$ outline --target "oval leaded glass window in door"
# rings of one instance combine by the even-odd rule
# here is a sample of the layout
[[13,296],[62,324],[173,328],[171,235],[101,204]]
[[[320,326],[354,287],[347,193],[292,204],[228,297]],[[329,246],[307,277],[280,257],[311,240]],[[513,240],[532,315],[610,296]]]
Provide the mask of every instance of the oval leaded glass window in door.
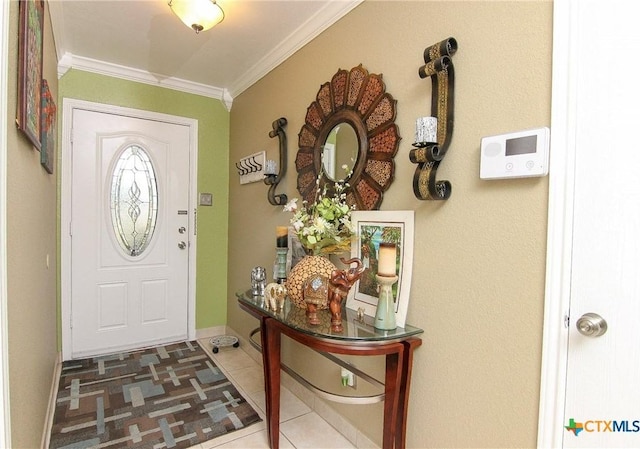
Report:
[[147,152],[139,146],[131,145],[122,152],[115,165],[111,179],[110,199],[111,221],[118,242],[126,254],[134,257],[142,254],[148,246],[152,238],[157,223],[158,189],[154,167]]

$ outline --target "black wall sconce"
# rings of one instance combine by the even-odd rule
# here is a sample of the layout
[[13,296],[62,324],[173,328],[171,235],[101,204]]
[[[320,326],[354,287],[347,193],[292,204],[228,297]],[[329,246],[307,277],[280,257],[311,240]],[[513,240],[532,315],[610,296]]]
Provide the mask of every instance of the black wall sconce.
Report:
[[272,160],[267,161],[264,173],[264,183],[270,186],[268,192],[267,197],[270,204],[284,206],[288,199],[286,193],[275,195],[275,189],[286,173],[287,155],[287,139],[284,127],[287,123],[286,118],[282,117],[272,123],[273,130],[269,132],[269,137],[273,138],[277,136],[279,139],[279,163],[277,164]]
[[419,68],[418,74],[421,79],[430,77],[432,81],[431,106],[432,115],[437,118],[437,130],[435,139],[422,139],[427,141],[422,142],[416,136],[415,148],[410,151],[409,157],[411,162],[418,165],[413,178],[413,188],[415,196],[421,200],[447,200],[451,194],[451,183],[446,180],[436,181],[436,172],[448,149],[452,135],[454,120],[454,70],[452,58],[458,47],[456,40],[451,37],[424,49],[424,65]]

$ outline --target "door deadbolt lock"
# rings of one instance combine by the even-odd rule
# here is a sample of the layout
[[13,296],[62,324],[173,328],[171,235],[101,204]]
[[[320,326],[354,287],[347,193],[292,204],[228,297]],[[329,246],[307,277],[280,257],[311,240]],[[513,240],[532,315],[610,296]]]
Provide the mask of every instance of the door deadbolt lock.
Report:
[[178,232],[181,234],[184,234],[186,232],[186,228],[183,226],[182,226],[178,228]]
[[599,315],[594,313],[586,313],[578,319],[576,323],[576,327],[581,334],[588,337],[598,337],[606,333],[607,329],[607,324],[606,320]]
[[187,244],[183,241],[179,242],[178,245],[179,249],[184,250],[186,248]]

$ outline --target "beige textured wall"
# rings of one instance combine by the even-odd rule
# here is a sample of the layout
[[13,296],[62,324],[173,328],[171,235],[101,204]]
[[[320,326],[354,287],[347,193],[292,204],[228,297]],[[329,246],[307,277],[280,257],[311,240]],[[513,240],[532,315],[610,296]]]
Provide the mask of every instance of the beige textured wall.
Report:
[[[48,174],[40,164],[40,154],[14,125],[17,91],[18,2],[12,1],[10,5],[10,25],[8,80],[8,116],[11,121],[8,126],[7,185],[8,322],[10,401],[12,448],[31,448],[40,447],[57,354],[56,331],[56,176]],[[57,80],[55,51],[48,12],[45,6],[44,61],[44,77],[48,82],[54,98],[57,98]],[[49,268],[45,263],[49,255]]]
[[[228,325],[246,336],[257,323],[236,306],[233,293],[248,286],[250,269],[255,265],[271,266],[274,256],[274,226],[288,223],[289,216],[267,202],[264,184],[240,185],[232,164],[242,156],[264,149],[272,159],[277,156],[277,140],[268,137],[272,121],[281,116],[288,118],[289,170],[279,191],[297,197],[294,160],[299,132],[307,109],[322,83],[329,81],[338,68],[349,69],[361,63],[372,73],[382,73],[388,91],[398,100],[397,124],[403,137],[396,160],[396,180],[386,194],[381,210],[415,210],[415,237],[412,291],[407,322],[425,329],[422,347],[416,350],[409,413],[407,443],[409,447],[535,447],[536,439],[541,354],[548,178],[495,181],[479,180],[479,144],[482,136],[550,125],[551,83],[552,5],[550,1],[523,2],[459,1],[380,2],[367,0],[235,100],[231,114],[229,288]],[[453,58],[456,72],[455,127],[451,145],[438,173],[438,178],[451,180],[453,195],[447,202],[419,202],[412,193],[412,178],[415,168],[408,160],[416,117],[430,115],[430,82],[416,76],[424,48],[450,36],[457,38],[459,50]],[[336,406],[351,423],[380,443],[379,407]]]

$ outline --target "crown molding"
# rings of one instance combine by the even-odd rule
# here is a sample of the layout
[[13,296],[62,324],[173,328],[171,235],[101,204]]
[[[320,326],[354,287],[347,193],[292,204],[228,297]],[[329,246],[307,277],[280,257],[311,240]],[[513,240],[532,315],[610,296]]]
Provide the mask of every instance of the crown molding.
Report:
[[[71,54],[67,51],[59,58],[57,70],[59,79],[71,68],[146,84],[204,96],[220,100],[230,112],[234,98],[259,80],[309,42],[365,0],[341,0],[339,1],[330,1],[312,17],[303,23],[280,43],[277,47],[268,53],[241,76],[228,89],[189,81],[172,77],[166,77],[146,71]],[[54,37],[64,36],[62,32],[58,32],[63,25],[61,11],[56,2],[48,2],[54,5],[50,10],[54,27]],[[66,43],[56,40],[56,50],[59,56]]]
[[75,69],[117,78],[171,89],[217,99],[223,102],[228,110],[231,109],[233,98],[226,89],[194,82],[172,77],[165,77],[146,71],[79,56],[66,52],[59,60],[57,70],[59,79],[71,68]]
[[303,23],[280,43],[275,49],[268,53],[227,89],[234,98],[259,80],[309,42],[365,0],[346,0],[344,1],[330,1],[312,17]]

